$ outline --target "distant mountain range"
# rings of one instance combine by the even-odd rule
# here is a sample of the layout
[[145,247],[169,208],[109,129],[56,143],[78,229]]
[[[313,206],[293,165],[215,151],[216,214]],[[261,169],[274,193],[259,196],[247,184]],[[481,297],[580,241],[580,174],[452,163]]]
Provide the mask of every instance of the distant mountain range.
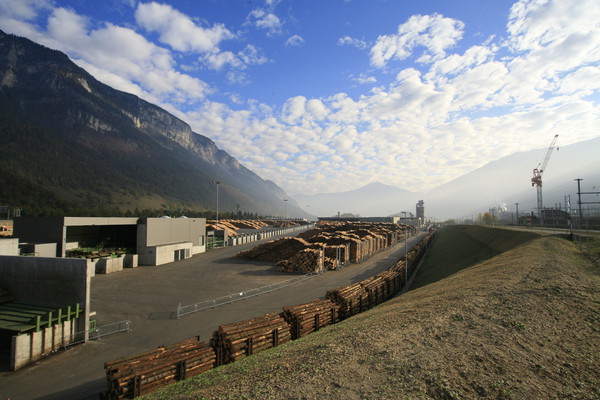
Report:
[[415,212],[415,204],[423,196],[404,189],[375,182],[358,189],[344,192],[309,195],[298,194],[293,196],[298,204],[312,214],[319,216],[334,216],[338,214],[353,214],[365,217],[370,216],[385,216],[402,211]]
[[[0,163],[0,205],[24,208],[29,214],[113,214],[127,210],[134,212],[145,209],[174,210],[182,208],[199,211],[216,209],[216,181],[222,182],[219,186],[219,210],[257,213],[263,215],[283,215],[286,193],[273,182],[262,179],[215,145],[212,140],[192,131],[189,125],[160,108],[133,95],[115,90],[101,83],[59,51],[49,49],[24,38],[0,32]],[[292,199],[286,204],[288,215],[307,216]]]
[[[536,208],[536,189],[531,186],[532,171],[545,156],[547,147],[535,150],[518,153],[500,159],[425,193],[415,193],[399,188],[379,183],[373,183],[358,189],[347,192],[294,196],[301,206],[320,216],[331,216],[348,213],[364,216],[376,216],[399,215],[403,211],[415,213],[417,200],[424,199],[426,216],[442,219],[469,217],[492,209],[505,207],[510,210],[515,210],[518,201],[520,212],[530,212]],[[545,207],[553,207],[560,203],[564,208],[566,195],[571,195],[571,206],[576,207],[576,198],[577,186],[573,178],[583,178],[582,192],[600,191],[600,137],[568,146],[559,146],[559,150],[554,151],[543,177],[543,195]]]

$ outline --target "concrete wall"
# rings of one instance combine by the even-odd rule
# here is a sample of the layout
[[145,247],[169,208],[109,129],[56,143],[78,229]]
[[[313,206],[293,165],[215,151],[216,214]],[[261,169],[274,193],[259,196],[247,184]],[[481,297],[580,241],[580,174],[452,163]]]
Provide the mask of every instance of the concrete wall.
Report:
[[0,255],[9,256],[18,256],[19,254],[19,239],[15,238],[13,239],[0,239]]
[[38,332],[17,335],[12,337],[12,342],[10,364],[10,370],[16,371],[38,360],[43,357],[55,352],[71,343],[73,336],[76,332],[76,325],[75,320],[69,320],[41,330]]
[[184,250],[184,258],[188,258],[192,256],[192,249],[193,247],[191,242],[184,242],[186,243],[181,243],[159,246],[149,246],[139,249],[138,248],[139,265],[149,265],[153,266],[173,262],[175,261],[175,251]]
[[[138,221],[137,242],[138,255],[142,253],[140,250],[145,247],[149,247],[186,242],[191,242],[194,249],[194,254],[205,251],[206,218],[145,218]],[[144,265],[140,259],[140,264]]]
[[21,243],[20,246],[21,250],[21,254],[32,254],[38,257],[56,257],[57,249],[57,243]]
[[138,267],[139,263],[138,258],[139,260],[139,258],[138,254],[126,254],[124,255],[123,266],[125,268],[134,268]]
[[118,257],[114,258],[110,257],[103,257],[95,260],[95,274],[108,274],[116,272],[122,271],[124,266],[124,257]]
[[94,273],[92,265],[85,259],[71,259],[32,257],[8,256],[0,256],[0,280],[5,288],[14,296],[15,301],[56,305],[65,307],[79,304],[83,311],[82,315],[77,323],[78,331],[89,331],[90,294],[91,278]]

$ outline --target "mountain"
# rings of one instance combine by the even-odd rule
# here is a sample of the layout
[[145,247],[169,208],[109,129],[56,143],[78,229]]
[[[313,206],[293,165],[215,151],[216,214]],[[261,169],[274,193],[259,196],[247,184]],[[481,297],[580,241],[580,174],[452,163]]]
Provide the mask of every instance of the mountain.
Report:
[[[425,201],[425,215],[440,220],[465,217],[470,218],[493,208],[505,207],[510,210],[514,210],[518,201],[520,213],[535,211],[537,198],[536,189],[531,187],[531,180],[533,169],[545,156],[547,148],[517,153],[489,163],[482,167],[423,194],[415,193],[400,188],[377,183],[373,183],[358,189],[345,192],[310,195],[296,195],[295,198],[301,206],[308,205],[310,212],[319,216],[332,216],[338,213],[350,213],[365,216],[377,216],[400,215],[402,211],[415,212],[415,203],[421,199]],[[560,203],[564,208],[565,196],[570,195],[570,205],[576,208],[577,201],[576,197],[577,185],[573,178],[583,178],[581,192],[600,191],[600,137],[567,146],[559,146],[559,150],[554,150],[543,177],[543,198],[545,207],[553,207]],[[600,201],[597,197],[587,201]]]
[[358,189],[344,192],[307,195],[299,194],[294,196],[300,206],[303,207],[312,214],[325,217],[334,216],[338,214],[357,214],[364,217],[371,216],[385,216],[402,211],[415,212],[415,205],[418,200],[422,198],[421,194],[411,192],[407,190],[375,182]]
[[[489,163],[482,167],[436,188],[425,195],[426,215],[431,215],[441,219],[467,217],[503,205],[512,210],[516,209],[515,203],[519,202],[519,212],[536,212],[537,192],[531,185],[533,170],[546,154],[547,148],[517,153]],[[577,184],[574,178],[583,178],[581,192],[600,191],[600,137],[566,146],[558,146],[558,150],[554,150],[544,173],[542,190],[544,207],[553,207],[560,203],[564,208],[565,196],[571,195],[571,206],[576,207]]]
[[[169,210],[185,208],[198,211],[215,210],[217,189],[213,181],[219,181],[219,210],[281,215],[284,211],[283,200],[289,196],[273,182],[262,179],[224,151],[219,149],[212,140],[192,131],[189,125],[164,110],[133,95],[116,90],[98,81],[59,51],[48,49],[29,40],[0,32],[0,139],[2,146],[0,169],[0,204],[23,208],[31,214],[52,213],[76,214],[80,213],[113,214],[119,211],[150,208]],[[307,215],[291,200],[287,205],[289,215]]]

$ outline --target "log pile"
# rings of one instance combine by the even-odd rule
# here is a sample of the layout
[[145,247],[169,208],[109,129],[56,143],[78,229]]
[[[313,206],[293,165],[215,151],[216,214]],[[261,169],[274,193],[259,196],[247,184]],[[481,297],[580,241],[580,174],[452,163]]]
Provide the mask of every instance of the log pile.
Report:
[[387,270],[360,282],[367,293],[368,303],[369,308],[373,307],[393,297],[397,292],[401,290],[403,282],[403,276],[397,271]]
[[323,327],[336,323],[338,319],[338,305],[327,299],[322,300],[320,299],[308,303],[294,306],[284,307],[282,315],[291,328],[291,335],[294,340],[316,331]]
[[214,332],[211,341],[211,345],[215,350],[217,358],[216,363],[219,365],[237,361],[245,357],[290,341],[291,337],[290,327],[283,318],[277,313],[269,313],[259,317],[235,323],[219,326],[218,330]]
[[268,226],[269,224],[263,221],[259,220],[227,220],[227,221],[230,225],[235,227],[237,229],[259,229]]
[[129,399],[149,393],[168,384],[194,376],[213,368],[215,364],[215,352],[211,347],[207,347],[197,337],[185,340],[169,346],[164,346],[152,351],[127,358],[120,359],[112,362],[105,362],[105,367],[108,383],[108,389],[107,398],[112,399]]
[[305,274],[322,271],[324,264],[324,255],[323,248],[306,248],[298,252],[288,259],[276,263],[278,272],[299,273]]
[[236,230],[232,227],[225,224],[220,220],[218,224],[217,225],[216,221],[211,220],[207,220],[206,225],[206,230],[209,231],[222,230],[226,231],[228,237],[233,237],[237,236]]
[[[398,242],[399,238],[412,227],[390,223],[337,223],[322,223],[316,228],[300,233],[296,238],[284,238],[276,240],[257,246],[251,250],[240,253],[235,257],[279,263],[280,271],[291,272],[310,272],[315,270],[315,264],[307,260],[311,251],[304,250],[317,247],[325,249],[324,267],[328,269],[336,269],[342,265],[346,265],[352,262],[359,263],[376,252]],[[294,258],[294,254],[304,252],[298,255],[298,259]]]
[[341,244],[333,245],[329,244],[324,247],[324,254],[325,258],[324,263],[324,268],[331,270],[334,270],[349,263],[350,249],[350,244]]
[[307,248],[311,247],[311,244],[305,240],[297,237],[284,237],[256,246],[250,250],[238,253],[235,257],[238,258],[273,262],[277,262],[289,259],[297,253]]
[[368,294],[364,288],[359,282],[351,285],[327,291],[326,294],[326,298],[337,304],[339,307],[339,320],[348,318],[368,309]]

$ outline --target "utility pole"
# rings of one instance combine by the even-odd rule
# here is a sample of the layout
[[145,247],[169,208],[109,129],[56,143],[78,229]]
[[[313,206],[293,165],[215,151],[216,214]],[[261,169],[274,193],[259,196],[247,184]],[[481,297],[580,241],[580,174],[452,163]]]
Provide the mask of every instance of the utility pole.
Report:
[[578,189],[578,193],[577,191],[578,197],[578,207],[579,211],[578,218],[578,227],[580,231],[581,229],[582,207],[581,196],[580,182],[584,179],[580,178],[577,178],[573,180],[575,180],[577,181]]
[[219,185],[223,182],[216,180],[212,182],[216,185],[216,225],[218,225],[219,215]]
[[518,208],[519,204],[518,202],[514,204],[516,204],[516,211],[517,225],[519,225],[519,212]]

